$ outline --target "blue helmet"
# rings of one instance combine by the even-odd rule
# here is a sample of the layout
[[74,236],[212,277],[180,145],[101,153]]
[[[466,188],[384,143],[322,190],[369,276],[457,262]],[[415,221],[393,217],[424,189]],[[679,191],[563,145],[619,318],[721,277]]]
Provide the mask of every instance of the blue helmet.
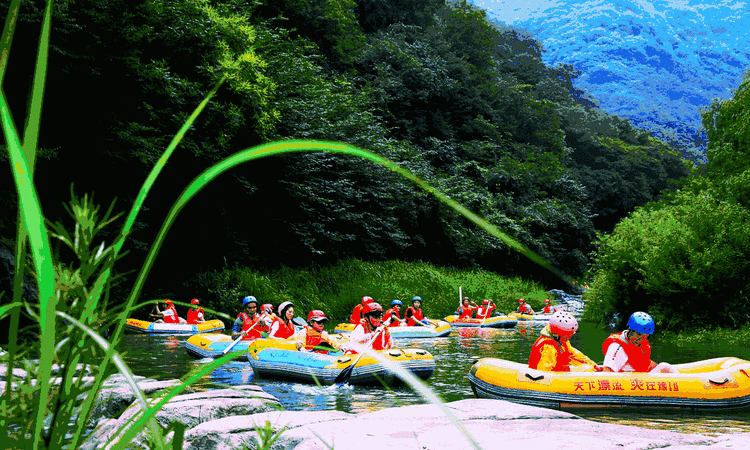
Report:
[[412,303],[417,302],[417,301],[422,302],[422,301],[421,297],[417,296],[414,296],[412,299]]
[[253,296],[246,296],[243,300],[243,307],[250,303],[258,303],[256,298]]
[[655,330],[655,323],[652,317],[648,314],[644,312],[639,311],[632,314],[628,321],[628,328],[633,331],[644,334],[652,334]]
[[393,301],[392,299],[391,305],[392,307],[396,305],[401,306],[403,306],[403,303],[398,299],[394,299]]

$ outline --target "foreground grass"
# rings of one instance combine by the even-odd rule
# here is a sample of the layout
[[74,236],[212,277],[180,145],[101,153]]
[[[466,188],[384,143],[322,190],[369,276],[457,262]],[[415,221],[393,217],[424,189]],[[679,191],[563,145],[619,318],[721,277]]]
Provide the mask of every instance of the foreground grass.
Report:
[[405,307],[411,305],[411,297],[418,296],[422,298],[425,315],[431,318],[442,318],[454,312],[459,304],[459,286],[462,294],[478,304],[484,299],[493,299],[502,313],[516,309],[520,297],[527,299],[536,310],[542,307],[544,299],[549,297],[544,286],[518,277],[510,278],[491,272],[479,270],[461,270],[436,266],[421,262],[410,263],[401,261],[371,262],[349,259],[331,266],[294,269],[286,268],[270,272],[261,272],[247,268],[234,268],[204,273],[197,277],[191,286],[199,293],[205,294],[202,303],[213,309],[231,314],[240,309],[241,299],[248,294],[258,298],[260,303],[270,303],[276,306],[285,301],[294,302],[297,316],[305,316],[311,309],[321,309],[334,322],[348,320],[353,307],[360,302],[363,296],[371,296],[386,309],[393,299],[401,299]]

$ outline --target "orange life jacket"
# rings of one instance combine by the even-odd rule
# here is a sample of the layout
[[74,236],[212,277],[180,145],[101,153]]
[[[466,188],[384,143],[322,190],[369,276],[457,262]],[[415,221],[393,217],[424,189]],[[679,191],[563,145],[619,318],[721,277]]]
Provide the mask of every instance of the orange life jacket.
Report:
[[[394,308],[389,308],[384,315],[384,320],[391,318],[395,315],[396,319],[400,319],[399,312]],[[400,326],[400,321],[396,320],[391,320],[389,327]]]
[[176,309],[173,305],[169,305],[168,304],[167,309],[172,311],[174,313],[170,316],[166,315],[162,317],[165,323],[180,323],[180,320],[177,313]]
[[284,321],[279,319],[275,319],[274,322],[278,322],[279,326],[278,330],[274,336],[274,337],[279,338],[285,339],[290,337],[294,335],[296,330],[294,323],[290,321],[287,325]]
[[[391,336],[388,328],[390,327],[385,327],[381,333],[376,337],[371,346],[372,350],[386,350],[392,347],[392,343]],[[362,319],[361,323],[366,331],[367,333],[371,333],[375,331],[375,330],[371,328],[369,323],[368,323],[367,319]]]
[[550,306],[552,305],[548,305],[544,307],[543,312],[543,313],[548,314],[554,312],[554,307]]
[[470,306],[462,306],[458,309],[459,319],[471,319],[473,314],[477,309],[477,308]]
[[536,341],[531,350],[528,364],[529,368],[536,369],[541,359],[542,349],[545,346],[552,346],[556,353],[556,364],[552,371],[557,372],[570,372],[570,367],[569,367],[571,355],[566,346],[560,346],[557,341],[550,337],[542,335]]
[[602,348],[603,353],[606,355],[609,346],[615,343],[621,345],[628,358],[628,362],[635,372],[648,372],[656,366],[656,363],[650,360],[651,348],[650,344],[647,339],[642,340],[641,346],[637,346],[623,338],[622,333],[616,333],[610,335],[604,342]]
[[[242,320],[243,324],[241,332],[250,329],[258,320],[260,316],[255,313],[251,318],[246,312],[241,312],[237,317]],[[264,331],[265,325],[259,324],[249,332],[242,338],[243,341],[248,340],[252,340],[257,339],[261,337],[261,331]]]
[[357,304],[354,308],[350,319],[350,323],[355,324],[359,324],[362,319],[362,315],[363,305],[359,304]]
[[196,309],[192,309],[192,308],[188,311],[187,316],[187,323],[190,324],[196,324],[201,323],[197,321],[202,316],[203,312],[204,312],[202,308]]
[[[407,326],[416,326],[415,319],[420,321],[424,319],[423,313],[421,309],[417,309],[413,307],[408,307],[405,316],[407,319]],[[409,313],[411,310],[411,314]]]
[[315,353],[327,354],[329,350],[319,349],[315,349],[315,347],[320,345],[323,342],[322,337],[322,333],[318,332],[310,326],[305,326],[306,331],[305,340],[305,350],[317,352]]

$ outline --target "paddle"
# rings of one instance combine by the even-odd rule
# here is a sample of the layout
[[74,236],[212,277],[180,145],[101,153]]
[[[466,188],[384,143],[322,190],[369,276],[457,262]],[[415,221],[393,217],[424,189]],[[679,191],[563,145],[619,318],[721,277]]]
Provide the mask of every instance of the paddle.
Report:
[[[334,384],[342,384],[348,382],[354,367],[358,362],[360,358],[365,354],[363,353],[359,353],[356,359],[339,374],[334,381]],[[383,332],[382,328],[379,332],[376,332],[375,336],[367,343],[365,349],[369,349],[374,342],[377,337]]]
[[227,348],[223,350],[222,354],[227,354],[246,334],[257,326],[267,315],[267,314],[263,313],[265,314],[261,315],[257,322],[251,326],[247,331],[241,332],[239,337],[230,344]]
[[479,326],[482,327],[483,327],[489,314],[490,306],[494,304],[494,303],[491,299],[487,306],[487,308],[484,312],[484,317],[481,325]]

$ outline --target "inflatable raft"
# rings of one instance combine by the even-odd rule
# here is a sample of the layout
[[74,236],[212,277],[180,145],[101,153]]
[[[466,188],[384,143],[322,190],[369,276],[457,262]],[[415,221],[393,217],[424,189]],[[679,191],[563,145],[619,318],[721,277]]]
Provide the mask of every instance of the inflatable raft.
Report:
[[593,407],[680,408],[699,409],[741,408],[750,406],[750,362],[732,357],[724,357],[684,364],[673,365],[680,373],[547,372],[531,369],[526,365],[495,358],[484,358],[473,364],[469,374],[469,381],[476,396],[480,398],[500,399],[529,405],[556,408]]
[[[394,339],[403,338],[428,338],[443,337],[449,335],[451,331],[451,324],[444,321],[435,321],[435,325],[396,326],[387,328]],[[357,325],[346,323],[341,323],[336,326],[334,333],[351,333]]]
[[519,321],[539,321],[548,322],[552,314],[537,313],[532,315],[519,313],[520,312],[512,312],[508,315],[515,318]]
[[456,315],[446,316],[445,320],[450,323],[454,327],[472,327],[495,328],[511,328],[517,325],[518,320],[514,317],[503,315],[490,317],[485,320],[472,318],[470,319],[465,318],[461,319]]
[[[230,336],[216,333],[210,333],[208,334],[199,334],[189,337],[185,344],[185,348],[188,354],[196,358],[217,358],[224,355],[223,351],[233,342]],[[231,348],[230,353],[242,351],[247,349],[252,340],[240,341]]]
[[[258,339],[249,346],[248,360],[255,373],[259,377],[308,383],[318,383],[322,385],[331,385],[342,371],[353,363],[359,355],[346,355],[342,352],[332,352],[328,354],[297,351],[293,341]],[[400,383],[400,379],[390,370],[372,356],[366,354],[361,356],[352,370],[348,383],[352,385],[379,385],[383,382],[391,385]],[[419,378],[426,379],[432,375],[436,366],[433,356],[424,349],[409,348],[378,351],[383,357],[400,364]]]
[[224,329],[224,323],[220,320],[211,320],[198,324],[176,323],[172,324],[166,323],[158,323],[134,319],[127,319],[126,326],[126,331],[136,333],[159,335],[193,334],[202,333],[217,332]]

